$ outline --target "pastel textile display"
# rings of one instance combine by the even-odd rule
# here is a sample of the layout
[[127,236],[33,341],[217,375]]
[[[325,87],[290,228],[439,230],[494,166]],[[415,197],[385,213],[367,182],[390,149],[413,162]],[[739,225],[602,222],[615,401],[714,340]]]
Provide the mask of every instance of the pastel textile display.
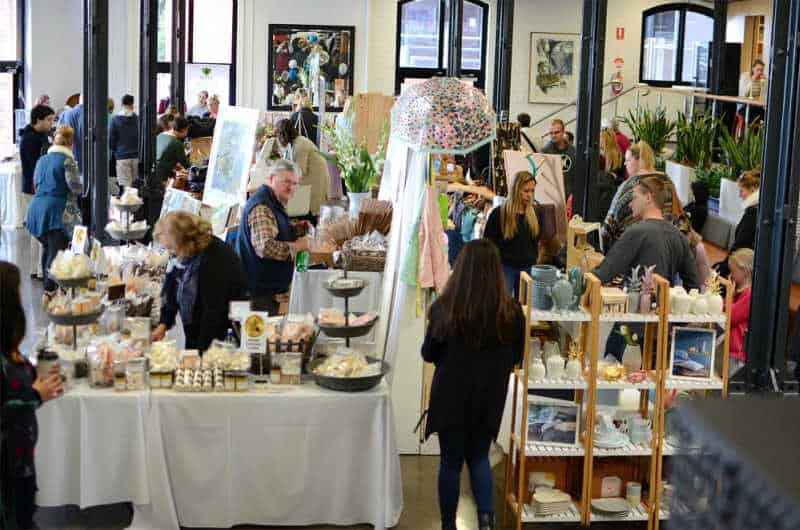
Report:
[[392,136],[401,140],[414,150],[419,152],[465,154],[494,139],[495,135],[495,115],[488,100],[480,90],[456,78],[433,78],[408,87],[399,98],[392,109]]

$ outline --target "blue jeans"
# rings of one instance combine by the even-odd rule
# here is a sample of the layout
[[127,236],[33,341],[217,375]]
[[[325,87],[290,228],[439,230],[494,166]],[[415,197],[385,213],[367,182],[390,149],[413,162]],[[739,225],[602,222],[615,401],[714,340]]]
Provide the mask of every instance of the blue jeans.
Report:
[[443,529],[456,529],[456,516],[460,490],[460,474],[465,461],[469,468],[472,491],[476,502],[478,514],[494,514],[493,495],[493,486],[491,468],[489,461],[489,451],[491,440],[487,439],[476,439],[470,434],[454,431],[454,432],[439,432],[440,454],[440,467],[438,483],[439,500],[442,526]]
[[503,264],[503,268],[506,290],[510,296],[517,297],[519,289],[520,272],[528,270],[528,268],[519,268],[514,266]]

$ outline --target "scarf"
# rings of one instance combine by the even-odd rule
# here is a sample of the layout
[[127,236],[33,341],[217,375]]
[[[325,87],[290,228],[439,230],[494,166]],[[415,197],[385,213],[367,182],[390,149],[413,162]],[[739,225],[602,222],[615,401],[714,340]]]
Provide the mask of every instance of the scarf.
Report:
[[745,209],[752,206],[757,206],[759,203],[760,195],[758,189],[745,199],[743,201],[743,205]]
[[194,307],[198,292],[199,278],[199,267],[201,260],[201,255],[199,254],[189,258],[177,258],[173,262],[175,269],[175,277],[177,285],[177,298],[181,319],[185,326],[192,325]]

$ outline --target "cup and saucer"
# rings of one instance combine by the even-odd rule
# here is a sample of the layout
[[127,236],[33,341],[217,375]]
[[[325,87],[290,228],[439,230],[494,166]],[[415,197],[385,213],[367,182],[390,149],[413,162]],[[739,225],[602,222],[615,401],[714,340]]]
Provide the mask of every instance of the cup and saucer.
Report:
[[603,414],[599,414],[595,423],[594,436],[594,447],[609,449],[624,447],[629,441],[628,436],[614,425],[613,421],[610,415]]

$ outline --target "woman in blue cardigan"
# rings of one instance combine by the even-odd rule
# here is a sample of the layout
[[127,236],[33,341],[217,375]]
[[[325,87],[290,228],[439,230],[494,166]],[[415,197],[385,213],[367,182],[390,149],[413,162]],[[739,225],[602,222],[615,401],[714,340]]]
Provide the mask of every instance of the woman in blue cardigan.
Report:
[[62,125],[57,129],[54,139],[53,146],[49,148],[48,153],[39,159],[36,165],[34,176],[36,192],[27,212],[26,226],[29,232],[43,244],[42,261],[42,269],[45,279],[44,288],[46,297],[51,296],[58,286],[49,276],[49,268],[58,251],[66,249],[74,225],[80,221],[80,212],[77,202],[77,196],[82,190],[82,183],[80,173],[72,151],[74,140],[74,131],[70,126]]

